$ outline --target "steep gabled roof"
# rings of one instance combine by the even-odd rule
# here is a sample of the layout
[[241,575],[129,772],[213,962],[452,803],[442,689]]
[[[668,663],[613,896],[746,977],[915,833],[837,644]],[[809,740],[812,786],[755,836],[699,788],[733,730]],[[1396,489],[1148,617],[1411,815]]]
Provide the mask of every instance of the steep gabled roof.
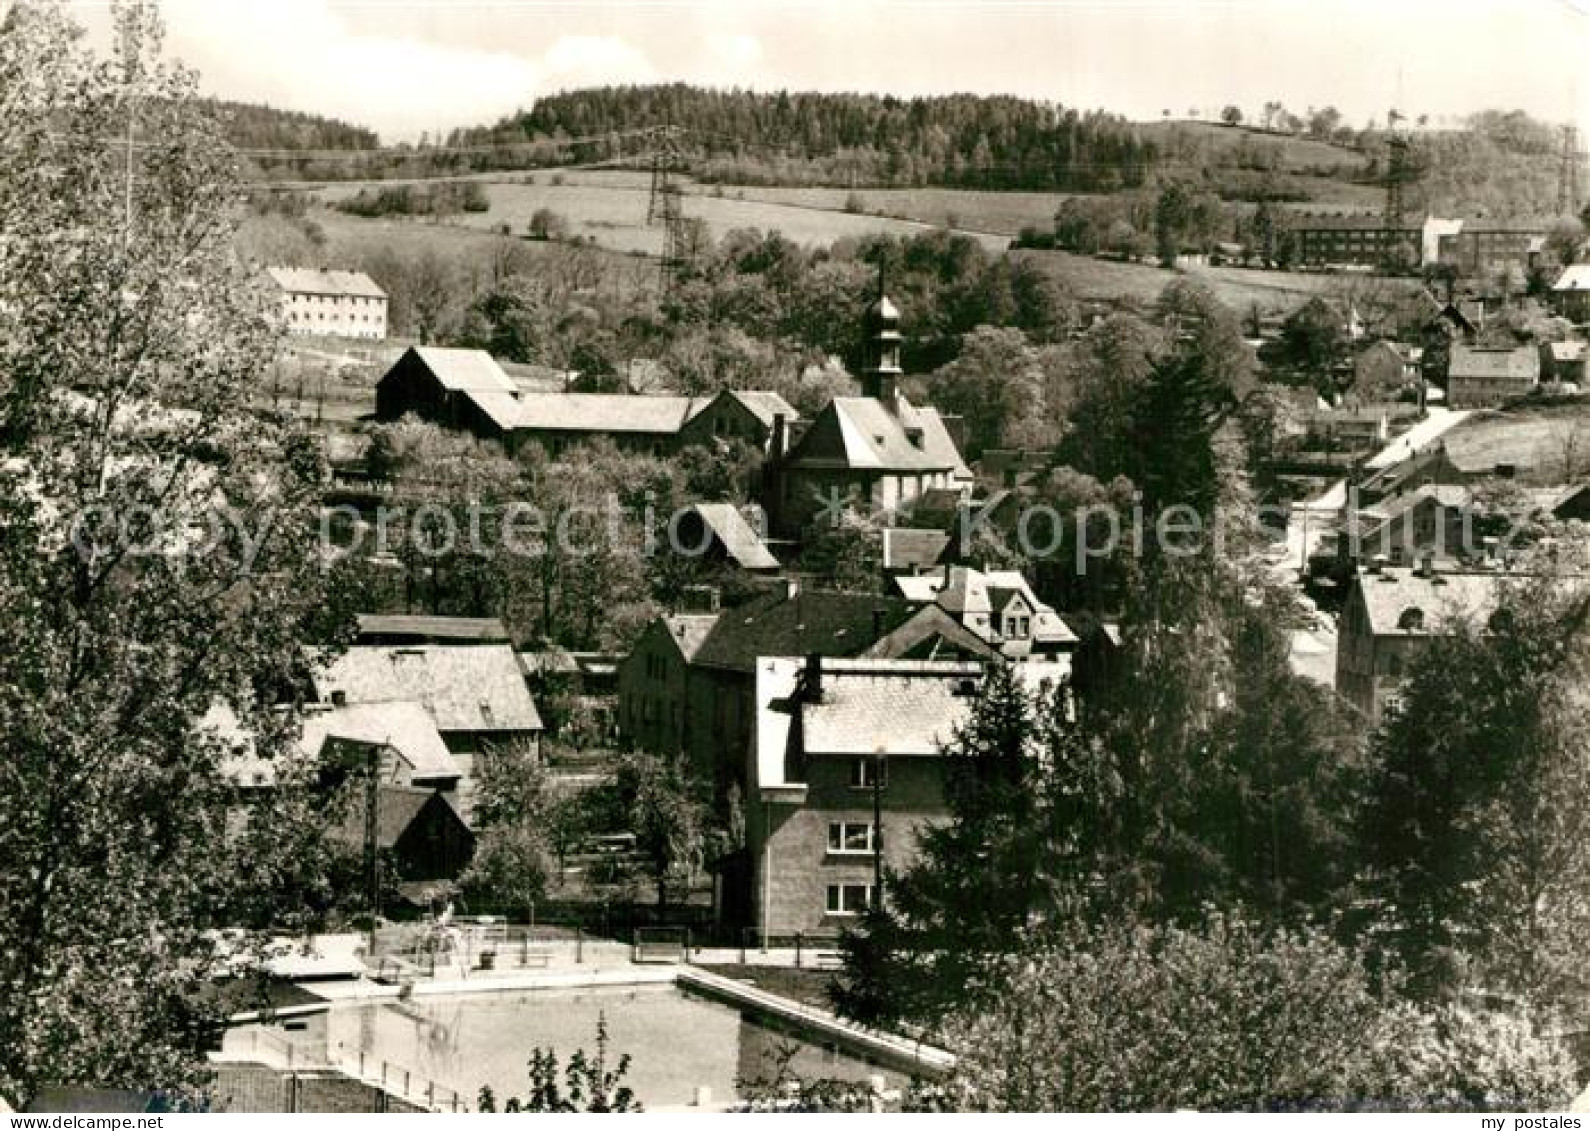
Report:
[[505,732],[541,730],[542,724],[513,649],[507,645],[353,646],[314,673],[313,681],[318,699],[330,703],[337,692],[344,693],[347,703],[418,702],[424,706],[441,732]]
[[1590,264],[1576,264],[1565,267],[1552,287],[1553,291],[1561,293],[1572,291],[1590,291]]
[[697,503],[688,508],[699,516],[704,525],[709,529],[733,562],[746,570],[758,571],[777,570],[780,564],[755,530],[732,503]]
[[[444,810],[468,835],[465,823],[444,797],[432,790],[381,784],[376,790],[376,835],[377,847],[384,850],[393,848],[405,833],[433,802]],[[362,796],[350,801],[339,823],[330,829],[331,836],[345,843],[364,844],[366,814]]]
[[884,401],[865,397],[841,397],[832,399],[792,448],[786,461],[789,467],[915,472],[950,472],[960,479],[971,476],[938,412],[931,408],[917,408],[900,396],[893,412]]
[[410,778],[417,781],[440,781],[459,778],[462,774],[430,715],[421,704],[409,700],[377,703],[351,704],[326,710],[311,710],[304,717],[301,747],[311,756],[321,755],[327,742],[341,740],[361,745],[392,748],[408,765]]
[[765,426],[771,428],[775,417],[782,414],[788,421],[792,422],[799,418],[799,412],[777,392],[754,390],[726,390],[718,396],[731,398],[739,403]]
[[488,352],[481,350],[425,346],[414,346],[408,351],[419,359],[443,387],[451,391],[477,390],[499,392],[511,397],[516,391],[516,386]]

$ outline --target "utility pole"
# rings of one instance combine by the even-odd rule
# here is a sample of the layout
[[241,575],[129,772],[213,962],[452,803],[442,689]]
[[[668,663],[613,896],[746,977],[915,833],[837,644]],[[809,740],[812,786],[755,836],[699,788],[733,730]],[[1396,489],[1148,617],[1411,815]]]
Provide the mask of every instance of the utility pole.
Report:
[[1572,125],[1564,125],[1562,129],[1563,140],[1558,181],[1557,212],[1559,216],[1572,216],[1578,211],[1578,165],[1580,156],[1577,150],[1577,128]]
[[883,831],[881,817],[881,791],[886,762],[886,756],[882,750],[876,750],[872,757],[873,847],[874,879],[873,907],[881,910],[883,897]]
[[370,954],[374,954],[377,924],[380,911],[380,871],[378,847],[378,787],[380,748],[373,745],[367,748],[366,761],[365,817],[364,824],[364,859],[370,920]]

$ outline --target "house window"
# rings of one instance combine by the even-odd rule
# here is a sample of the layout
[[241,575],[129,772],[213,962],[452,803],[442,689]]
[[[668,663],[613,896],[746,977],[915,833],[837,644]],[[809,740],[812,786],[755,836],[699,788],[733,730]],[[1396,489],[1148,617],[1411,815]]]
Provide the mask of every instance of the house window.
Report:
[[866,911],[872,904],[874,889],[871,884],[833,884],[826,887],[826,910],[829,915],[858,915]]
[[870,854],[874,851],[873,826],[872,822],[831,822],[828,826],[828,852],[839,854]]
[[1021,616],[1007,618],[1005,636],[1014,639],[1025,639],[1029,634],[1029,618]]
[[887,762],[867,757],[852,759],[850,778],[851,787],[859,789],[872,789],[875,785],[881,789],[887,787]]

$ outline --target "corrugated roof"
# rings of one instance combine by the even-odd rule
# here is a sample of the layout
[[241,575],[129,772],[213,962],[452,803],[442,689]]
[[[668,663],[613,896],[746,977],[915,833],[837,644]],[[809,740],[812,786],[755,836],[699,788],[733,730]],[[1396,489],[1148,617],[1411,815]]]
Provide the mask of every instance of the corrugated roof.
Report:
[[331,703],[335,692],[344,692],[348,703],[415,701],[425,706],[441,732],[494,732],[539,731],[543,726],[513,650],[507,645],[353,646],[314,673],[313,680],[318,699]]
[[687,420],[708,403],[706,399],[676,396],[636,396],[616,394],[526,394],[519,399],[515,428],[543,431],[615,432],[675,434]]
[[416,355],[435,376],[442,386],[451,391],[478,390],[493,391],[513,395],[517,387],[488,352],[481,350],[425,346],[413,346],[409,351]]
[[729,503],[697,503],[688,508],[697,514],[723,546],[732,560],[742,568],[749,570],[777,570],[780,564],[751,525],[734,505]]
[[290,267],[268,267],[267,274],[286,292],[334,296],[353,296],[377,298],[387,298],[386,292],[364,272]]

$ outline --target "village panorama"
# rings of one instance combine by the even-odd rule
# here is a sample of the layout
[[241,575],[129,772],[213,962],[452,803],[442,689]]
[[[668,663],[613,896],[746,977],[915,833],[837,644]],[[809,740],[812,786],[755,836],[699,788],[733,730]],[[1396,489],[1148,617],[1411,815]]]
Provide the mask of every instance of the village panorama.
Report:
[[1578,1127],[1590,1087],[1590,184],[1571,73],[1590,55],[1590,14],[1572,2],[1376,5],[1344,19],[1299,5],[793,5],[97,4],[0,0],[0,901],[0,1121],[45,1113],[173,1113],[1378,1112],[1535,1113],[1527,1127]]

